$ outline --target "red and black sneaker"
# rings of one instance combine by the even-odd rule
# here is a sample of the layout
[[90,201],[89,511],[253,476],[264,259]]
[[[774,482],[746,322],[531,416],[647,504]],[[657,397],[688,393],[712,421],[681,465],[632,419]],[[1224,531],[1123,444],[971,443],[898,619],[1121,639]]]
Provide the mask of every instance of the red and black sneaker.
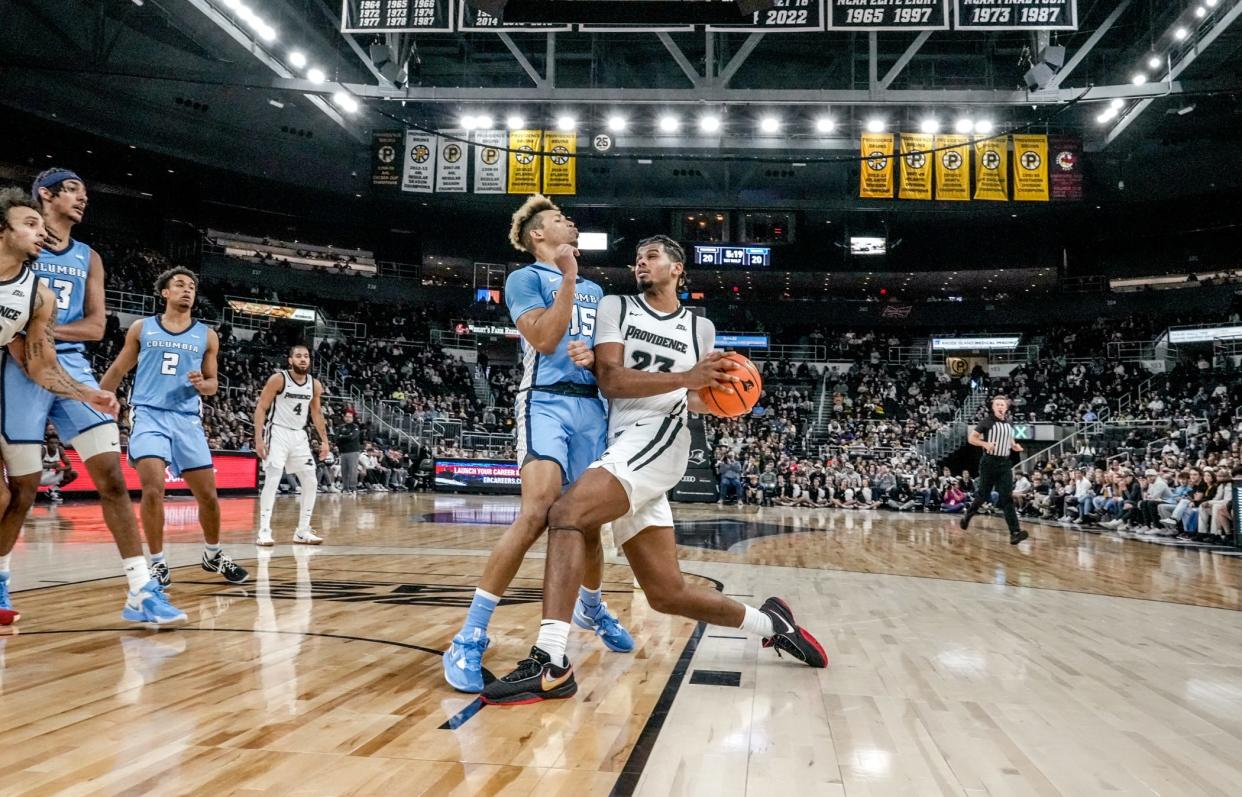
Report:
[[573,696],[578,691],[572,667],[566,660],[564,667],[553,665],[547,653],[536,646],[531,649],[530,657],[520,661],[515,671],[486,685],[481,695],[481,702],[491,705],[524,705],[551,699],[561,699]]
[[828,661],[827,654],[821,644],[807,631],[796,624],[792,611],[785,601],[776,597],[769,597],[759,609],[772,620],[775,634],[763,640],[763,647],[775,647],[779,656],[782,650],[814,668],[826,668]]

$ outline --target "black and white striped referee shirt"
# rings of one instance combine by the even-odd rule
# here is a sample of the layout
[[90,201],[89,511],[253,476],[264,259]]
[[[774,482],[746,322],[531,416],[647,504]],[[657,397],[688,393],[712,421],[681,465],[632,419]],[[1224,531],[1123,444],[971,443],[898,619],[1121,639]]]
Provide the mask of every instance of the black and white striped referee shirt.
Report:
[[974,428],[987,442],[994,444],[993,452],[995,456],[1008,457],[1015,439],[1013,425],[998,418],[991,413]]

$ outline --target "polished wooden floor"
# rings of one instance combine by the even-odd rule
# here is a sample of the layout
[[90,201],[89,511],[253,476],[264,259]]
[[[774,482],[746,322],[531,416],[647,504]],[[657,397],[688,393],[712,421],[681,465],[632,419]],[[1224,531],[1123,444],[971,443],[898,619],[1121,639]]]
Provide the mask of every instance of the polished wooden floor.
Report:
[[[609,654],[587,632],[575,632],[569,644],[581,687],[575,700],[522,708],[485,708],[442,685],[439,653],[460,623],[485,555],[516,510],[513,498],[376,494],[359,498],[321,497],[316,522],[325,546],[260,552],[251,545],[255,499],[225,500],[226,547],[255,577],[239,588],[199,569],[194,504],[176,499],[168,505],[175,600],[192,618],[189,628],[157,634],[128,628],[119,619],[124,584],[110,540],[93,504],[37,509],[14,556],[14,600],[24,619],[0,643],[0,794],[765,795],[784,793],[824,795],[1233,795],[1242,774],[1242,558],[1045,527],[1034,529],[1032,540],[1013,549],[996,520],[982,519],[967,533],[940,515],[679,507],[683,568],[697,582],[755,604],[781,593],[830,651],[830,668],[818,672],[780,658],[738,630],[704,626],[652,612],[621,557],[606,572],[607,599],[639,641],[634,655]],[[531,645],[540,615],[541,546],[534,551],[493,622],[486,666],[504,672]],[[287,538],[297,499],[281,498],[275,524]]]

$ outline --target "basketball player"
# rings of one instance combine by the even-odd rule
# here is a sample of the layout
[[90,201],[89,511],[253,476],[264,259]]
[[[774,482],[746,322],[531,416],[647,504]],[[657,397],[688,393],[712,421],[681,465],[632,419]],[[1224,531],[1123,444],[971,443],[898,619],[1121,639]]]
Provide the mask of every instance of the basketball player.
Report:
[[40,485],[48,487],[48,497],[54,503],[58,504],[63,503],[63,499],[60,495],[59,490],[77,479],[79,474],[74,470],[67,456],[66,450],[54,430],[49,429],[43,446]]
[[174,267],[157,276],[156,291],[165,301],[164,313],[136,321],[128,330],[124,346],[100,382],[114,391],[128,372],[138,366],[130,397],[132,425],[128,452],[142,484],[141,517],[153,563],[151,569],[163,586],[172,582],[163,549],[165,472],[185,480],[196,500],[205,543],[201,564],[204,571],[220,573],[228,583],[245,583],[249,574],[224,554],[219,543],[220,515],[213,463],[201,421],[201,397],[218,392],[217,367],[218,338],[215,331],[190,316],[197,292],[197,275],[182,267]]
[[[576,225],[545,197],[533,194],[512,217],[510,244],[535,256],[535,263],[511,273],[506,281],[504,298],[522,339],[523,375],[516,397],[515,415],[517,456],[521,480],[521,505],[519,514],[490,555],[463,626],[443,658],[445,679],[457,690],[476,693],[484,689],[481,658],[489,642],[486,631],[495,607],[517,572],[528,549],[545,531],[548,511],[566,484],[572,483],[603,450],[607,412],[589,367],[593,360],[590,350],[602,288],[578,276]],[[610,651],[631,652],[634,640],[601,600],[603,553],[598,541],[588,548],[573,619],[582,628],[593,628]]]
[[267,547],[274,545],[270,522],[282,474],[287,471],[296,476],[300,487],[300,516],[292,541],[297,544],[318,545],[323,541],[312,529],[310,523],[315,503],[318,483],[315,460],[312,456],[305,427],[308,416],[312,419],[320,440],[318,459],[325,460],[330,452],[325,423],[321,408],[322,384],[309,374],[311,361],[309,347],[297,343],[288,352],[288,370],[276,371],[266,382],[255,408],[254,421],[256,433],[255,450],[264,467],[265,481],[260,500],[260,526],[255,545]]
[[[0,347],[10,346],[0,357],[20,361],[36,384],[60,397],[82,402],[106,417],[114,417],[118,407],[114,394],[83,383],[78,375],[71,377],[57,357],[54,330],[57,309],[55,297],[26,264],[38,255],[46,239],[44,222],[37,203],[19,189],[2,189],[0,193]],[[186,622],[186,615],[169,603],[157,580],[151,577],[138,537],[114,531],[129,589],[122,619],[154,626],[175,626]],[[12,607],[9,594],[10,556],[16,538],[5,538],[0,560],[0,626],[15,622],[20,616]],[[10,496],[7,488],[0,482],[0,508],[7,508]],[[6,390],[0,387],[0,404],[10,400]],[[25,339],[15,336],[24,331]],[[5,457],[8,449],[0,448]]]
[[572,667],[565,656],[574,587],[582,578],[585,551],[599,544],[599,527],[608,522],[650,604],[657,611],[742,630],[761,636],[764,647],[775,647],[816,668],[826,667],[827,657],[818,641],[795,623],[790,607],[780,598],[769,598],[759,609],[736,602],[714,590],[688,587],[679,570],[671,509],[666,494],[680,482],[687,465],[690,441],[686,411],[707,412],[697,389],[737,381],[722,353],[714,350],[714,324],[679,305],[677,296],[685,265],[683,247],[663,235],[640,241],[635,269],[640,295],[609,296],[600,302],[595,339],[595,368],[601,391],[610,400],[609,447],[551,508],[548,519],[548,548],[545,563],[544,616],[535,646],[514,672],[486,686],[481,699],[487,704],[514,705],[572,696],[577,690]]
[[1016,545],[1029,537],[1028,533],[1020,527],[1012,496],[1014,485],[1009,453],[1023,451],[1022,446],[1016,442],[1013,427],[1006,419],[1010,404],[1006,395],[995,395],[991,401],[991,413],[969,433],[968,443],[984,450],[980,462],[980,471],[976,486],[975,498],[959,522],[960,529],[966,530],[972,518],[990,498],[994,490],[998,493],[997,508],[1002,510],[1008,527],[1011,544]]

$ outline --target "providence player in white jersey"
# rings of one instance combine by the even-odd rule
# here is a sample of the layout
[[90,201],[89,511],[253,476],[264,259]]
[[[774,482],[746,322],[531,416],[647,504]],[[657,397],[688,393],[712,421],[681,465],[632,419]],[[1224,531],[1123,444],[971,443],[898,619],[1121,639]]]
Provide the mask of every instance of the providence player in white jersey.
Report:
[[256,434],[255,451],[263,462],[265,481],[260,500],[260,527],[255,544],[266,547],[274,545],[270,522],[281,477],[286,471],[296,476],[300,486],[300,517],[292,539],[294,543],[316,545],[322,543],[322,538],[316,535],[310,524],[316,498],[317,483],[315,458],[312,456],[305,428],[308,418],[313,421],[320,440],[318,459],[326,459],[329,453],[328,437],[321,406],[322,384],[309,374],[311,362],[309,347],[298,344],[291,347],[288,357],[289,368],[273,374],[267,381],[256,405],[254,419]]
[[516,705],[572,696],[577,690],[572,667],[564,656],[577,584],[582,580],[587,547],[598,544],[600,525],[612,522],[613,533],[653,609],[727,627],[739,628],[762,637],[764,646],[786,652],[813,667],[826,667],[827,657],[819,643],[796,623],[786,602],[771,597],[758,609],[738,603],[713,590],[689,587],[682,578],[677,559],[672,512],[666,496],[685,473],[689,450],[687,411],[707,412],[697,390],[712,385],[727,387],[738,378],[729,373],[735,364],[712,349],[716,332],[710,320],[696,317],[677,302],[685,267],[683,248],[668,237],[658,236],[639,243],[635,271],[641,295],[603,298],[596,317],[595,370],[600,390],[611,401],[607,450],[550,510],[544,586],[544,616],[535,646],[514,672],[484,687],[482,701],[489,704]]

